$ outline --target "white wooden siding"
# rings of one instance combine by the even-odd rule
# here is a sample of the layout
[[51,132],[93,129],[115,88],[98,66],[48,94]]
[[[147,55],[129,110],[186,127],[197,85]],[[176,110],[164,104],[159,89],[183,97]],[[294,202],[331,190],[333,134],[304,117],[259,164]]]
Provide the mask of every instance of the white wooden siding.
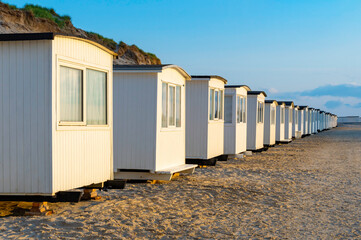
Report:
[[286,106],[285,111],[285,137],[284,135],[285,140],[292,140],[292,122],[294,121],[290,122],[290,117],[289,119],[290,113],[290,111],[293,116],[293,107],[291,106]]
[[31,194],[48,194],[52,193],[51,158],[52,154],[51,145],[51,55],[52,47],[50,39],[40,41],[27,41],[1,42],[0,45],[0,120],[0,194],[12,194],[16,195]]
[[[185,118],[185,87],[186,81],[184,77],[175,69],[167,68],[158,74],[158,87],[157,102],[158,102],[157,109],[157,135],[156,142],[157,140],[156,157],[156,171],[185,164],[185,127],[186,123]],[[162,121],[162,81],[175,84],[181,87],[181,128],[172,128],[162,129],[161,125]]]
[[[263,118],[263,122],[257,123],[257,111],[258,101],[260,101],[264,103],[265,98],[263,96],[257,95],[259,96],[253,95],[248,95],[247,100],[247,149],[250,150],[255,150],[260,149],[264,147],[264,120]],[[263,110],[264,112],[264,107]]]
[[198,80],[196,81],[187,81],[186,84],[186,158],[203,159],[207,159],[207,150],[208,128],[208,101],[209,97],[208,92],[208,80]]
[[274,122],[274,124],[271,124],[271,108],[274,108],[276,114],[276,105],[273,103],[265,103],[264,125],[264,145],[274,145],[275,143],[276,127],[276,123],[277,121]]
[[297,116],[297,121],[298,119],[299,110],[296,108],[294,108],[293,111],[293,116],[292,131],[292,137],[295,137],[296,135],[296,131],[298,131],[298,121],[297,122],[296,124],[296,118]]
[[303,136],[304,132],[304,110],[299,110],[298,123],[298,131],[300,131]]
[[285,140],[284,135],[285,137],[284,131],[285,133],[285,123],[282,123],[281,120],[281,111],[286,107],[283,105],[278,105],[276,111],[276,141],[279,142],[283,141]]
[[[53,189],[53,193],[92,184],[106,181],[112,178],[113,172],[113,148],[112,144],[113,128],[113,77],[112,72],[113,60],[113,56],[94,45],[80,40],[57,36],[53,42],[53,86],[52,90],[53,96],[53,117],[52,121],[53,127]],[[57,71],[60,60],[79,65],[88,68],[93,68],[108,72],[107,86],[108,90],[107,101],[107,126],[102,127],[82,126],[58,126],[60,114],[58,102],[59,97],[58,93],[59,89],[58,75]]]
[[157,73],[124,73],[114,72],[114,171],[121,169],[150,170],[155,170],[156,148],[157,114]]

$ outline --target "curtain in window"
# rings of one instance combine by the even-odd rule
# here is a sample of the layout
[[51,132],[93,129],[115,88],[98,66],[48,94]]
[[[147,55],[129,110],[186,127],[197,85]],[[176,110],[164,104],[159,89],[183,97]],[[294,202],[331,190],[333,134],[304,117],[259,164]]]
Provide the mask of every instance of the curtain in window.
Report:
[[176,88],[176,127],[180,127],[181,125],[181,88],[182,87],[178,86]]
[[98,71],[87,69],[87,79],[86,86],[87,94],[86,98],[87,102],[86,106],[87,124],[92,125],[107,125],[107,88],[106,73]]
[[168,125],[168,121],[167,123],[168,117],[168,99],[167,101],[168,95],[168,84],[164,83],[162,83],[162,127],[167,127]]
[[82,85],[83,85],[82,80],[82,70],[75,69],[67,67],[60,66],[60,121],[69,122],[79,122],[83,121],[83,110],[82,106],[83,102]]

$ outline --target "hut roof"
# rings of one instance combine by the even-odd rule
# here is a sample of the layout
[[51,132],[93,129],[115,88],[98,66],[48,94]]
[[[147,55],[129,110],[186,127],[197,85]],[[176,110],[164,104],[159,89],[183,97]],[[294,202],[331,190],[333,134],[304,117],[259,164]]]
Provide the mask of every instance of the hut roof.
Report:
[[258,95],[263,94],[266,98],[267,96],[267,94],[263,91],[248,91],[247,94],[250,95]]
[[277,107],[278,103],[276,100],[265,100],[265,104],[266,103],[270,104],[275,103]]
[[246,85],[226,85],[225,88],[242,88],[242,87],[246,89],[247,91],[251,91],[251,89]]
[[211,78],[215,78],[222,81],[226,84],[227,82],[228,81],[224,78],[220,76],[216,75],[192,75],[192,77],[191,75],[192,79],[201,79],[210,80]]

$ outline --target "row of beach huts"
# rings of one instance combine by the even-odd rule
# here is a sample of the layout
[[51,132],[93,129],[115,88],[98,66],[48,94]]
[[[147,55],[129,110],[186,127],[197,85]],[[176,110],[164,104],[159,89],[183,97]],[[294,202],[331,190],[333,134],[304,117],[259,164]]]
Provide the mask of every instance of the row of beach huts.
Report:
[[227,80],[219,76],[191,75],[177,65],[113,65],[115,53],[99,44],[82,38],[51,33],[25,33],[21,34],[0,34],[0,196],[50,196],[80,188],[110,185],[112,181],[128,179],[170,180],[175,173],[192,173],[197,165],[213,165],[218,160],[226,160],[230,156],[237,156],[247,151],[259,151],[279,143],[286,143],[298,138],[336,127],[338,116],[307,106],[297,106],[291,101],[266,100],[267,94],[262,91],[254,91],[245,85],[227,85]]

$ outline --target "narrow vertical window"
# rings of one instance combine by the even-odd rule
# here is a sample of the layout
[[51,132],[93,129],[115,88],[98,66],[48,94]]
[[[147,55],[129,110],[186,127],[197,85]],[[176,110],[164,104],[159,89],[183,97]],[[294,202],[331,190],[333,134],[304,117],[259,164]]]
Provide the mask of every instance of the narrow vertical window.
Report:
[[60,121],[67,122],[82,122],[83,120],[83,71],[81,70],[71,68],[62,66],[60,66]]
[[173,86],[169,86],[169,126],[175,126],[175,87]]
[[217,119],[219,118],[219,91],[215,91],[215,115],[214,113],[215,119]]
[[241,104],[241,99],[238,95],[237,97],[237,106],[236,104],[237,108],[237,123],[240,123],[241,119],[241,113],[240,108],[241,110],[240,106]]
[[245,97],[243,97],[243,110],[242,108],[243,112],[242,114],[243,116],[243,123],[246,123],[246,101],[247,101]]
[[293,116],[292,111],[293,110],[289,109],[289,123],[292,123],[293,122],[293,118],[292,120]]
[[162,83],[162,127],[167,127],[168,125],[168,84],[166,83]]
[[209,104],[209,108],[210,120],[213,120],[214,118],[214,89],[210,89],[210,95]]
[[176,127],[181,127],[181,88],[180,86],[176,86]]
[[107,125],[107,73],[103,72],[87,69],[86,88],[87,92],[86,99],[86,113],[87,117],[86,120],[88,125]]
[[223,104],[224,91],[222,90],[220,91],[220,95],[219,99],[220,97],[219,112],[219,119],[223,119],[223,114],[224,102]]

